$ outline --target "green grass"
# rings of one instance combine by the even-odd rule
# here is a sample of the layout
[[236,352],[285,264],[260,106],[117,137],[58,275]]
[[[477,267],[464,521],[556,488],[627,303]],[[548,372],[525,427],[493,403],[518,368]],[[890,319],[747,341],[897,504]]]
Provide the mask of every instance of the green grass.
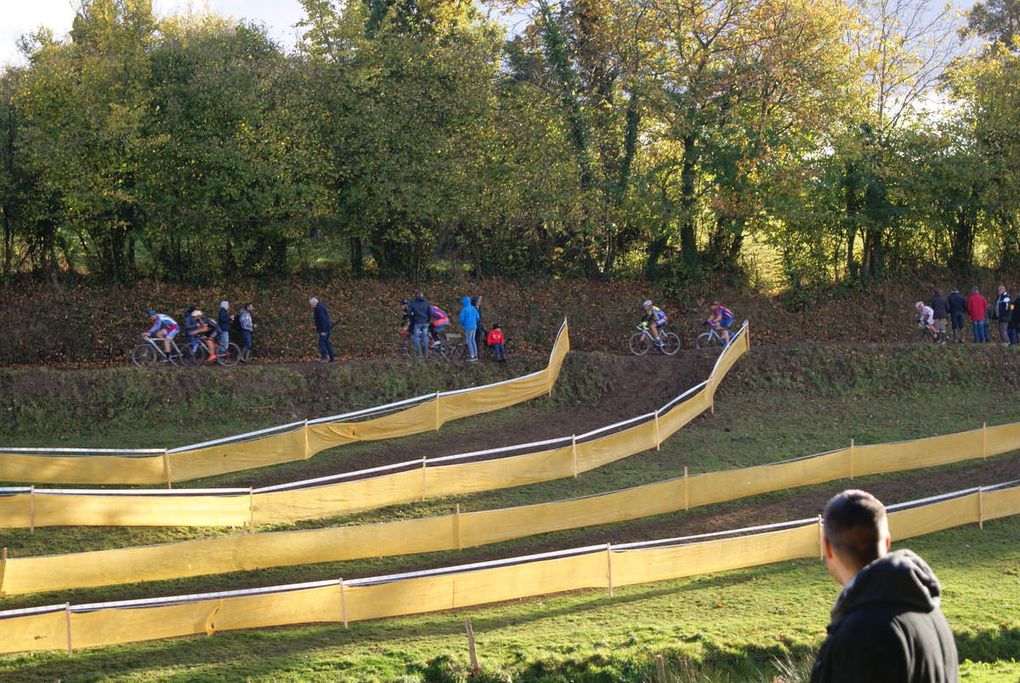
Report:
[[[654,655],[663,654],[670,681],[772,680],[779,667],[805,671],[821,638],[837,588],[817,561],[802,561],[617,590],[614,597],[591,591],[446,613],[351,625],[350,629],[325,625],[236,633],[83,651],[70,658],[57,653],[0,657],[0,679],[73,680],[107,677],[113,680],[467,680],[469,669],[462,619],[472,617],[484,680],[655,680]],[[704,416],[669,440],[663,447],[573,479],[385,509],[334,520],[347,524],[449,512],[457,501],[468,510],[538,502],[611,490],[676,476],[686,464],[692,473],[767,462],[844,446],[850,438],[869,443],[932,435],[1017,420],[994,377],[985,383],[943,372],[936,390],[922,374],[897,372],[897,365],[920,366],[916,357],[891,358],[837,387],[825,383],[833,370],[826,351],[796,357],[803,370],[750,356],[721,388],[714,416]],[[1018,680],[1020,663],[1020,518],[987,523],[984,531],[965,526],[907,542],[933,565],[946,589],[944,608],[957,636],[966,681]],[[531,543],[575,546],[592,532],[574,530],[477,549],[415,557],[372,559],[3,600],[3,607],[113,599],[329,578],[361,576],[524,553]],[[225,533],[199,529],[75,529],[3,532],[3,542],[18,556],[121,546]],[[440,433],[410,437],[408,442],[421,446],[517,425],[526,441],[528,425],[549,411],[598,398],[597,386],[567,398],[546,399],[446,426]],[[660,517],[679,533],[701,517],[788,498],[791,493],[778,493]],[[633,540],[635,522],[603,527],[605,537],[618,542]],[[386,448],[386,444],[361,444],[333,450]],[[820,492],[837,491],[843,482],[810,488]],[[855,480],[863,488],[883,478]]]

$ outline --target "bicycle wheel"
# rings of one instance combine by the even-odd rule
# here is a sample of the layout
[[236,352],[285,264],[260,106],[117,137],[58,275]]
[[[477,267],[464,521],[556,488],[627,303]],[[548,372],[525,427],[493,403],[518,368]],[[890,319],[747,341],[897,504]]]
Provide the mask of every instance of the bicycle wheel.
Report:
[[695,340],[695,349],[703,349],[714,345],[713,334],[710,332],[705,332],[698,335]]
[[194,367],[199,367],[205,364],[208,359],[208,350],[204,343],[200,343],[193,354],[190,358],[190,364]]
[[674,356],[680,349],[680,339],[675,333],[669,332],[665,332],[660,334],[661,338],[662,344],[659,348],[662,353],[668,356]]
[[189,364],[188,360],[176,345],[172,347],[169,357],[170,364],[176,367],[182,367]]
[[637,356],[643,356],[648,352],[650,345],[647,335],[642,332],[636,332],[630,337],[629,342],[630,351]]
[[158,364],[159,360],[159,353],[154,347],[147,343],[141,343],[136,346],[133,351],[131,357],[132,363],[137,367],[152,367]]
[[240,356],[240,350],[237,344],[230,342],[227,346],[225,351],[217,356],[216,362],[223,367],[232,367],[237,364]]

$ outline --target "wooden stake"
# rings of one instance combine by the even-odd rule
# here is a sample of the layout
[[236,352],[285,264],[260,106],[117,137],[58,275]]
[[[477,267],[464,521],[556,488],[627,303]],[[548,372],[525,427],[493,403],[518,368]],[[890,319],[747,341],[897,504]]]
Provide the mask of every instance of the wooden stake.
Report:
[[344,580],[340,577],[339,583],[341,598],[341,605],[343,628],[348,629],[348,617],[347,612]]
[[850,478],[854,480],[855,472],[855,441],[852,437],[850,440],[849,455],[849,462]]
[[8,556],[8,548],[4,546],[0,552],[0,598],[4,597],[5,593],[2,591]]
[[667,683],[666,675],[665,671],[664,660],[662,654],[657,654],[655,658],[656,660],[657,682],[660,683]]
[[461,513],[460,504],[458,503],[455,508],[454,525],[456,544],[458,550],[463,550],[462,536],[461,531]]
[[986,460],[988,452],[987,443],[987,422],[983,422],[982,431],[982,458]]
[[421,500],[425,501],[426,497],[426,478],[427,456],[422,456],[422,465],[421,496]]
[[819,550],[819,557],[824,561],[825,557],[824,544],[824,536],[823,519],[821,515],[818,515],[818,528]]
[[607,543],[607,578],[609,594],[610,597],[613,597],[614,592],[613,587],[612,575],[611,548],[611,543]]
[[303,432],[304,440],[304,459],[307,460],[312,456],[310,444],[308,422],[307,418],[304,422]]
[[465,618],[465,627],[467,636],[470,660],[473,675],[477,675],[480,671],[476,650],[475,639],[473,630],[470,618]]
[[254,530],[254,498],[253,489],[251,486],[249,489],[249,519],[248,524],[250,532]]
[[[984,486],[977,486],[977,528],[984,532]],[[5,551],[8,548],[4,548]]]
[[71,616],[69,603],[65,603],[65,617],[66,627],[67,649],[67,653],[69,656],[73,654],[72,641]]
[[577,457],[577,450],[576,435],[572,435],[572,451],[573,473],[574,478],[577,478],[578,474]]
[[437,431],[441,428],[440,415],[440,393],[441,392],[437,391],[434,400],[434,412],[435,430]]
[[166,481],[168,489],[172,489],[172,479],[169,459],[168,456],[167,449],[164,449],[162,455],[162,460],[164,477]]
[[654,414],[655,426],[656,450],[661,450],[661,443],[659,421],[659,410],[656,410]]
[[34,485],[30,487],[29,502],[29,516],[30,526],[29,524],[30,533],[34,533],[35,519],[35,508]]
[[688,467],[684,465],[684,486],[683,490],[684,494],[684,510],[689,512],[689,490]]

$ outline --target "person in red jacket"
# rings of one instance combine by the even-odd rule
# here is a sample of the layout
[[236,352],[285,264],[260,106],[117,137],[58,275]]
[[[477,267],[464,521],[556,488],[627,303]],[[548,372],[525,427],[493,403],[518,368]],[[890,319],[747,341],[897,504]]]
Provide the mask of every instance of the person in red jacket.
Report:
[[967,300],[967,307],[969,316],[972,322],[972,330],[975,343],[984,343],[988,341],[988,324],[986,319],[987,309],[987,300],[981,295],[977,286],[974,285]]
[[488,334],[486,341],[487,345],[493,348],[495,359],[499,362],[506,362],[505,341],[499,324],[495,324]]

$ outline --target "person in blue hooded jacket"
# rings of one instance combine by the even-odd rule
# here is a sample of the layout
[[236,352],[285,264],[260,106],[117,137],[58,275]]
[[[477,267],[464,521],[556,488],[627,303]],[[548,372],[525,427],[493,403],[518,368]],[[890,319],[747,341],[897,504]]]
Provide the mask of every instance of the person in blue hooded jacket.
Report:
[[467,343],[469,356],[467,360],[474,362],[478,360],[478,355],[476,333],[478,326],[480,316],[476,307],[472,305],[470,296],[464,296],[461,301],[462,306],[459,313],[459,322],[464,330]]

